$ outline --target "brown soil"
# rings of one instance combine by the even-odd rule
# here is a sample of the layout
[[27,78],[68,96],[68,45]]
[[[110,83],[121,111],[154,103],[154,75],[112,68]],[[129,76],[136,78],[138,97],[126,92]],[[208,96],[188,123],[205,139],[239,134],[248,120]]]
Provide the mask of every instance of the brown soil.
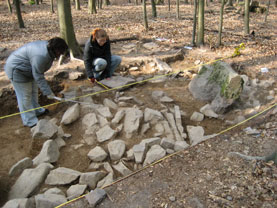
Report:
[[[110,196],[98,207],[201,207],[201,203],[205,207],[276,207],[277,195],[277,171],[275,166],[263,163],[247,162],[240,159],[227,157],[227,153],[232,151],[241,152],[247,151],[249,155],[265,155],[277,148],[276,133],[276,116],[269,113],[252,120],[215,138],[193,147],[112,186],[106,189]],[[255,36],[243,36],[243,18],[236,9],[226,12],[224,16],[223,45],[217,49],[216,45],[219,10],[219,3],[212,3],[207,7],[205,39],[207,43],[205,47],[184,50],[183,47],[189,45],[191,41],[192,21],[192,6],[182,4],[180,8],[181,20],[175,20],[175,7],[173,2],[170,13],[167,6],[158,6],[158,18],[154,20],[148,13],[150,30],[146,32],[143,27],[141,16],[141,7],[130,4],[122,6],[113,5],[98,11],[98,15],[87,15],[87,5],[81,2],[82,11],[76,11],[72,6],[72,14],[74,22],[74,27],[77,38],[81,42],[88,37],[93,27],[104,27],[110,35],[111,39],[127,37],[138,35],[140,43],[160,37],[165,38],[169,41],[162,42],[156,41],[161,50],[149,53],[140,47],[127,54],[122,48],[125,44],[134,43],[138,41],[118,42],[111,45],[113,53],[127,57],[146,56],[154,56],[167,50],[180,49],[184,52],[184,60],[169,63],[174,70],[192,70],[198,60],[203,63],[230,55],[234,52],[234,48],[242,42],[247,45],[240,56],[224,60],[231,64],[238,73],[247,75],[252,79],[256,78],[264,80],[272,78],[276,80],[276,71],[277,61],[276,57],[277,41],[276,8],[271,7],[267,23],[263,22],[265,14],[251,13],[250,29],[255,32]],[[1,47],[5,47],[9,50],[13,50],[27,42],[39,39],[48,39],[59,34],[57,15],[50,13],[49,1],[43,1],[43,5],[31,6],[26,3],[22,8],[26,29],[17,29],[16,15],[8,14],[5,2],[0,3],[0,32]],[[183,125],[200,125],[204,127],[206,135],[220,132],[230,126],[224,120],[234,120],[238,114],[235,107],[225,114],[223,120],[206,118],[202,123],[191,122],[189,118],[194,111],[198,111],[205,103],[195,100],[188,91],[188,85],[190,78],[171,79],[159,84],[148,83],[125,90],[125,96],[134,95],[148,107],[157,109],[151,98],[151,92],[155,90],[164,90],[187,115],[182,118]],[[32,142],[30,128],[23,127],[19,114],[0,119],[0,206],[6,202],[9,189],[15,181],[17,177],[9,177],[8,172],[11,166],[21,159],[27,156],[33,158],[39,151]],[[72,134],[72,138],[66,141],[67,145],[61,149],[61,155],[54,167],[67,167],[84,172],[88,171],[89,160],[86,155],[92,147],[85,146],[75,151],[71,146],[79,143],[83,131],[78,123],[64,127],[64,132]],[[15,95],[8,93],[0,95],[1,116],[10,115],[17,112]],[[50,113],[47,117],[60,119],[70,103],[50,106]],[[79,82],[50,83],[57,93],[65,86],[78,86],[91,84],[84,80]],[[241,130],[248,126],[259,129],[262,133],[259,137],[248,136]],[[0,86],[5,88],[9,83],[3,74],[3,67],[6,58],[1,58],[0,63]],[[92,97],[96,103],[103,103],[104,97],[114,98],[115,90]],[[268,102],[265,98],[266,93],[262,91],[257,95],[262,105],[260,111],[273,104]],[[87,202],[80,200],[66,207],[87,207]],[[40,100],[43,106],[50,102],[41,95]],[[261,67],[268,67],[269,73],[260,73]],[[277,89],[276,83],[266,91]],[[128,143],[127,148],[131,147],[134,143]],[[264,126],[269,123],[270,129]],[[64,191],[68,187],[61,187]]]

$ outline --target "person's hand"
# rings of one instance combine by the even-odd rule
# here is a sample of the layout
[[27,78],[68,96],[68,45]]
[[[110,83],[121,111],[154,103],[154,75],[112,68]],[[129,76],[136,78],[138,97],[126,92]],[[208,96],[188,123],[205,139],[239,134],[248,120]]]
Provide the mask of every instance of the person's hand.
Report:
[[89,78],[92,84],[96,83],[95,82],[95,78]]
[[47,98],[50,99],[55,99],[55,94],[53,93],[49,94],[51,95],[47,95]]

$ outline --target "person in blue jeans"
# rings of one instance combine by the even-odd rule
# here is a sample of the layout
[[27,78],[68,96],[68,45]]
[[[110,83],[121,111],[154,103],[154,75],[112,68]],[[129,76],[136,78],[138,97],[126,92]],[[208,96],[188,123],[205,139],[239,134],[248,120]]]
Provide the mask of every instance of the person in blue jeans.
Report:
[[56,37],[46,41],[36,41],[28,43],[13,52],[8,58],[5,64],[4,69],[14,88],[16,95],[19,108],[24,126],[32,127],[36,125],[38,121],[37,115],[38,116],[48,113],[47,109],[40,107],[38,100],[38,86],[42,93],[49,99],[54,99],[55,96],[48,84],[43,74],[52,66],[54,60],[57,59],[68,50],[68,46],[62,38]]
[[95,81],[95,80],[99,81],[103,79],[107,79],[111,78],[111,77],[121,62],[121,57],[116,55],[112,55],[111,53],[110,42],[109,38],[105,30],[99,28],[95,28],[92,32],[90,37],[88,41],[86,42],[84,52],[84,62],[88,78],[89,78],[92,83],[96,82]]

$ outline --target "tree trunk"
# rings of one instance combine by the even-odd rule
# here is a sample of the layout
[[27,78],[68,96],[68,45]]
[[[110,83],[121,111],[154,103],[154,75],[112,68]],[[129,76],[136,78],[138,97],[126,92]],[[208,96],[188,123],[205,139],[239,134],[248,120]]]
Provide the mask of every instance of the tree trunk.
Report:
[[75,0],[75,6],[76,10],[81,10],[80,5],[80,0]]
[[180,19],[180,15],[179,8],[180,0],[176,0],[176,18],[179,19]]
[[168,11],[170,11],[171,4],[170,0],[168,0]]
[[59,22],[60,30],[60,34],[62,38],[66,41],[70,49],[70,53],[74,56],[77,57],[82,55],[82,51],[78,44],[77,40],[76,39],[73,24],[72,20],[71,9],[70,0],[58,0],[57,2],[58,8]]
[[195,37],[196,31],[197,19],[196,21],[197,15],[197,7],[198,3],[197,5],[197,0],[194,0],[194,9],[193,20],[193,24],[192,39],[192,43],[191,41],[192,46],[195,46]]
[[108,0],[104,0],[104,6],[106,6],[110,5],[110,1]]
[[10,13],[12,13],[12,7],[10,3],[10,0],[7,0],[7,5]]
[[184,2],[184,4],[189,4],[189,2],[190,1],[186,0]]
[[17,17],[19,25],[19,28],[25,28],[21,13],[20,4],[20,0],[14,0],[16,9]]
[[264,21],[265,23],[267,21],[267,17],[269,13],[270,1],[271,0],[268,0],[267,5],[267,7]]
[[39,0],[36,0],[36,4],[39,5]]
[[205,0],[198,0],[198,22],[197,39],[197,44],[198,46],[203,45],[204,45],[204,14]]
[[96,0],[89,0],[88,2],[89,12],[90,14],[94,14],[95,13],[96,14],[97,13],[96,6]]
[[157,16],[156,5],[154,0],[151,0],[152,11],[152,15],[155,19]]
[[233,0],[228,0],[227,5],[229,6],[233,6]]
[[98,9],[102,9],[103,7],[103,1],[102,0],[98,0]]
[[135,3],[137,6],[138,4],[138,0],[136,0]]
[[244,34],[247,35],[250,33],[249,30],[249,10],[250,0],[245,0],[245,4],[244,19]]
[[143,0],[143,18],[146,31],[147,29],[148,31],[148,26],[147,13],[146,4],[146,0]]
[[222,29],[223,25],[223,15],[225,0],[221,0],[221,4],[220,15],[220,22],[219,26],[218,41],[218,46],[222,45],[221,44]]
[[51,0],[51,12],[54,13],[54,2],[53,1],[55,0]]

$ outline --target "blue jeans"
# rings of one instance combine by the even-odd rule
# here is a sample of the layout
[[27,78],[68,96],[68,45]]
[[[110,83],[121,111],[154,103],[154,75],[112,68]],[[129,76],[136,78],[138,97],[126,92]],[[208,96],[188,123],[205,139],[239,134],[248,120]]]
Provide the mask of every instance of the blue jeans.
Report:
[[[101,58],[97,58],[93,60],[93,65],[95,68],[96,73],[94,73],[94,78],[98,79],[100,77],[107,65],[107,61],[105,59]],[[121,57],[116,55],[112,55],[111,57],[111,61],[110,74],[112,76],[116,69],[119,65],[121,62]]]
[[[23,121],[24,126],[29,126],[29,127],[33,126],[37,124],[38,120],[37,116],[44,113],[45,109],[44,108],[40,108],[40,106],[38,103],[38,87],[35,81],[25,83],[21,83],[12,81],[13,86],[16,94],[18,104],[22,121]],[[35,109],[33,108],[38,108],[38,109],[30,111],[27,110]],[[27,111],[29,112],[24,112]]]

